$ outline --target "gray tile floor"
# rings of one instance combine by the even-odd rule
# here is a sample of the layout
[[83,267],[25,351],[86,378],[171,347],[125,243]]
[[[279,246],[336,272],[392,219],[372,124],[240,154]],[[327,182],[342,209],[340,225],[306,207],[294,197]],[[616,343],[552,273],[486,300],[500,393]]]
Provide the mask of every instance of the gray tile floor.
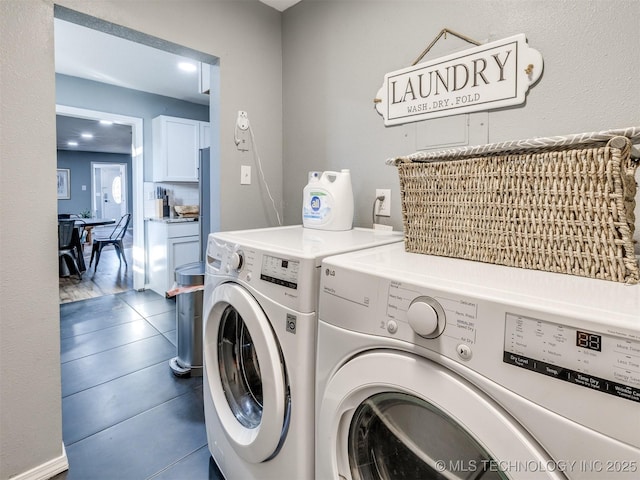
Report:
[[74,302],[61,305],[61,346],[63,437],[70,466],[69,470],[57,476],[56,480],[92,480],[96,479],[121,480],[155,479],[177,480],[222,479],[222,475],[211,460],[207,445],[203,406],[201,377],[180,378],[173,376],[167,361],[176,355],[175,338],[175,302],[150,291],[129,292]]

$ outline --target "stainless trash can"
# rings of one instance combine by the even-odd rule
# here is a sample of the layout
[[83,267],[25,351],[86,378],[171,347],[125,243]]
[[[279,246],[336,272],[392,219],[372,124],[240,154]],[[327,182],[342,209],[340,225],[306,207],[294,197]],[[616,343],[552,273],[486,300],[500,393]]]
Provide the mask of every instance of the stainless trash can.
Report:
[[[203,293],[201,289],[177,294],[176,305],[176,332],[177,356],[171,359],[169,363],[174,374],[178,376],[202,376],[203,363],[202,358],[202,325]],[[175,280],[178,288],[185,287],[204,286],[205,262],[195,262],[175,268]]]

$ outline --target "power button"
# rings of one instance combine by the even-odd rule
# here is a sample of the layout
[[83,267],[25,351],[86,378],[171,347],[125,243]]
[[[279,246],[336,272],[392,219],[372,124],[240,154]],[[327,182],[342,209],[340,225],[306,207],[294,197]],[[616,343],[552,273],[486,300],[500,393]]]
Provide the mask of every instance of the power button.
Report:
[[461,359],[467,360],[471,358],[472,354],[471,348],[468,345],[464,344],[459,344],[456,348],[458,354]]

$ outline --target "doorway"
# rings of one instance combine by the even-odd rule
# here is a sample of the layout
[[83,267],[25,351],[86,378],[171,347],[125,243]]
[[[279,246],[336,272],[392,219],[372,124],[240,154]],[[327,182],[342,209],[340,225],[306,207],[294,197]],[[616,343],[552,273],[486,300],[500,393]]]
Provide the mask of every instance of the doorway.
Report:
[[144,289],[145,283],[145,254],[143,188],[143,119],[134,117],[61,105],[56,105],[56,113],[58,114],[80,118],[98,120],[106,120],[131,126],[132,132],[132,144],[131,148],[132,162],[132,178],[133,196],[130,200],[133,226],[133,289],[138,290]]
[[[147,90],[147,83],[159,84],[170,75],[158,75],[159,65],[158,52],[181,56],[195,61],[201,69],[206,68],[211,70],[211,93],[203,97],[198,84],[192,90],[208,107],[212,128],[218,128],[219,83],[218,58],[90,16],[69,9],[55,4],[54,13],[56,20],[83,27],[92,35],[85,41],[74,37],[64,45],[64,49],[72,50],[72,46],[83,45],[78,55],[67,55],[73,65],[62,61],[65,56],[56,51],[56,70],[58,74],[58,60],[65,66],[73,69],[59,72],[65,75],[140,91],[196,103],[189,92],[189,98],[182,98],[183,93],[177,94]],[[134,187],[128,200],[133,224],[133,289],[144,290],[147,279],[145,224],[145,205],[144,184],[152,175],[144,170],[151,165],[150,154],[152,145],[147,126],[146,154],[143,153],[143,118],[146,125],[150,125],[150,119],[165,110],[156,108],[153,112],[146,106],[139,110],[131,110],[131,104],[105,102],[102,96],[67,99],[70,104],[84,103],[88,106],[95,106],[99,110],[121,109],[142,117],[137,118],[114,114],[102,114],[94,117],[87,114],[88,110],[69,107],[60,108],[75,110],[70,116],[118,121],[132,126],[133,143],[132,156],[132,170],[129,181]],[[118,69],[107,71],[105,67],[118,67],[110,64],[112,60],[125,57],[124,53],[132,54],[142,46],[146,49],[134,62],[130,61]],[[122,52],[122,55],[101,56],[98,47],[105,47],[104,42],[110,42],[115,39],[123,43],[106,50]],[[131,65],[138,66],[147,65],[139,76],[125,80],[124,76],[138,71]],[[91,52],[88,57],[81,52]],[[174,80],[170,86],[179,85]],[[81,35],[74,28],[74,35]],[[64,90],[68,98],[70,90]],[[218,176],[211,173],[212,180]],[[213,152],[218,153],[217,147]]]
[[91,185],[92,191],[92,213],[95,218],[111,218],[116,219],[121,217],[128,212],[127,178],[126,173],[126,164],[120,164],[100,163],[92,162],[91,166],[92,176],[92,181]]

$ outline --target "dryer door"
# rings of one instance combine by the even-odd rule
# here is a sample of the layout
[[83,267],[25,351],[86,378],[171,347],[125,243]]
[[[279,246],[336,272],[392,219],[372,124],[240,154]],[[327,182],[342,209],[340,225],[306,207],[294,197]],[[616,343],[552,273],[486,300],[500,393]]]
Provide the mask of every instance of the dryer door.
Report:
[[226,283],[215,288],[205,328],[204,355],[207,379],[215,410],[228,440],[238,455],[248,462],[257,463],[267,460],[278,451],[287,429],[290,404],[287,381],[280,348],[269,320],[254,297],[238,284]]
[[511,478],[566,479],[559,467],[516,421],[486,395],[469,383],[441,366],[427,360],[399,352],[381,351],[362,355],[346,363],[329,381],[321,403],[317,425],[317,478],[337,478],[365,480],[414,478],[429,479],[476,479],[490,480]]

